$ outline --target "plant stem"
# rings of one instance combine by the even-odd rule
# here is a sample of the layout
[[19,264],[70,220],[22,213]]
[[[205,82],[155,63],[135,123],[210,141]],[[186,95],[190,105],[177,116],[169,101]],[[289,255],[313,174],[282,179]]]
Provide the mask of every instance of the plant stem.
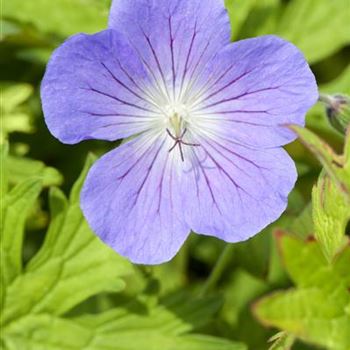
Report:
[[320,93],[319,96],[319,102],[322,102],[326,104],[327,105],[331,105],[333,101],[332,97],[328,95]]
[[215,265],[208,278],[205,282],[200,292],[200,296],[204,296],[205,295],[213,289],[221,277],[228,264],[230,261],[232,253],[234,248],[234,244],[226,244],[226,245],[218,259]]

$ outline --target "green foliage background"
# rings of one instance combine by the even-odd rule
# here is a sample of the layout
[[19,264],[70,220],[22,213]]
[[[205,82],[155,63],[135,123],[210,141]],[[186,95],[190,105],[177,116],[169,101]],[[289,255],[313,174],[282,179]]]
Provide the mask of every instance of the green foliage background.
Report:
[[[85,176],[94,158],[119,145],[115,143],[90,141],[74,146],[63,145],[51,136],[45,126],[40,106],[39,89],[41,79],[52,50],[70,35],[79,32],[93,33],[106,27],[110,0],[2,0],[0,59],[2,64],[1,91],[1,226],[1,349],[12,350],[259,350],[315,349],[350,350],[350,246],[348,242],[350,210],[350,133],[347,138],[333,130],[326,119],[322,105],[316,105],[307,115],[307,130],[296,129],[302,140],[286,147],[297,164],[300,179],[290,197],[288,209],[278,221],[249,241],[230,246],[225,255],[225,263],[219,271],[214,269],[225,244],[213,238],[192,235],[173,261],[153,268],[132,265],[101,243],[89,229],[79,209],[79,192]],[[321,92],[350,94],[350,0],[227,0],[226,4],[231,19],[233,40],[271,33],[280,35],[296,44],[305,54],[317,78]],[[213,270],[221,273],[210,275]]]

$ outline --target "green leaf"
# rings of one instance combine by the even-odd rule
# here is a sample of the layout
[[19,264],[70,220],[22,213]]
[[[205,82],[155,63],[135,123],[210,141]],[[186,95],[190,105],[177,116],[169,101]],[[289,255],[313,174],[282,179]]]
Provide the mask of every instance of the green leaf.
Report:
[[235,263],[249,272],[253,275],[261,278],[265,278],[268,273],[268,268],[270,256],[272,240],[272,236],[271,234],[275,225],[272,225],[265,229],[258,235],[246,241],[235,244],[234,249],[234,259]]
[[181,334],[195,330],[206,325],[213,315],[219,311],[223,301],[221,297],[217,295],[203,298],[194,298],[187,292],[179,292],[169,295],[161,301],[161,304],[157,306],[156,311],[151,311],[159,314],[157,315],[154,314],[154,318],[160,320],[160,324],[167,323],[166,330],[174,334]]
[[256,303],[254,311],[259,320],[265,325],[277,327],[305,341],[336,350],[347,350],[350,346],[350,311],[350,295],[348,291],[350,284],[350,275],[347,270],[350,265],[350,245],[346,247],[331,264],[326,259],[316,241],[309,241],[305,242],[283,233],[280,237],[280,249],[288,273],[296,285],[296,288],[286,291],[276,292],[263,298]]
[[88,0],[57,0],[53,1],[41,0],[12,0],[4,2],[3,7],[3,16],[8,19],[13,19],[25,23],[29,23],[34,25],[41,31],[47,33],[56,33],[63,37],[82,32],[89,33],[99,32],[107,27],[108,8],[106,1]]
[[17,321],[9,324],[6,329],[5,342],[9,350],[23,348],[30,350],[60,350],[64,349],[108,350],[136,350],[143,349],[146,341],[148,349],[164,349],[175,350],[179,349],[208,350],[245,350],[244,345],[213,337],[190,334],[188,333],[208,322],[208,320],[218,308],[217,298],[193,299],[187,294],[176,294],[150,309],[135,301],[100,314],[81,316],[70,320],[47,314],[36,315],[32,314],[23,317]]
[[4,329],[5,333],[3,339],[5,346],[5,350],[16,350],[20,349],[31,350],[74,350],[87,349],[91,336],[91,332],[73,321],[46,314],[41,315],[28,315],[23,317],[9,325]]
[[17,34],[20,33],[21,30],[17,24],[9,21],[3,20],[1,17],[0,22],[0,23],[2,30],[2,40],[6,39],[8,36],[12,36]]
[[31,133],[33,130],[30,119],[30,115],[26,113],[19,112],[15,112],[17,113],[5,114],[2,115],[3,119],[3,127],[2,131],[5,135],[14,132]]
[[221,300],[215,297],[196,299],[191,298],[188,293],[176,293],[175,295],[168,297],[159,304],[146,312],[142,311],[145,306],[132,302],[122,307],[100,314],[98,317],[90,315],[81,317],[76,319],[78,322],[93,329],[108,331],[108,334],[101,334],[101,339],[97,341],[96,349],[104,349],[105,344],[117,344],[116,350],[138,350],[144,348],[145,339],[147,339],[147,349],[164,349],[175,350],[179,349],[200,350],[208,349],[219,350],[224,349],[231,350],[242,350],[246,349],[244,345],[217,338],[199,335],[195,335],[189,333],[208,323],[221,304]]
[[331,260],[334,256],[343,246],[346,242],[345,237],[345,232],[346,226],[350,217],[350,206],[344,195],[327,175],[321,174],[317,184],[313,189],[312,195],[313,211],[313,217],[315,233],[316,238],[320,243],[323,251],[327,259]]
[[260,319],[263,319],[266,325],[275,326],[279,328],[284,329],[305,341],[336,350],[345,350],[349,349],[350,343],[350,336],[348,332],[350,328],[350,317],[344,314],[344,308],[338,306],[336,301],[330,299],[328,295],[319,290],[307,289],[309,290],[296,290],[278,293],[260,301],[257,312]]
[[345,140],[344,153],[344,168],[346,173],[349,174],[350,174],[350,127],[348,127]]
[[33,93],[33,89],[31,85],[22,83],[18,84],[19,83],[1,83],[2,103],[1,107],[3,112],[6,113],[12,112],[14,109],[26,101]]
[[293,43],[303,52],[310,63],[315,63],[334,53],[343,47],[350,43],[350,11],[346,10],[349,4],[347,0],[338,0],[334,1],[324,0],[294,0],[289,2],[287,7],[277,27],[277,33]]
[[[282,10],[281,0],[251,0],[242,2],[242,6],[239,7],[240,10],[245,10],[248,5],[243,3],[247,2],[251,3],[250,6],[250,11],[243,25],[240,29],[239,34],[239,38],[244,38],[257,36],[267,34],[276,33],[276,27],[277,23],[280,18],[280,14]],[[234,23],[236,17],[240,18],[241,14],[234,11],[230,11],[229,7],[229,12],[231,16],[231,22],[234,28]],[[236,2],[236,0],[232,0],[232,4]]]
[[256,4],[256,0],[225,0],[225,6],[228,12],[231,22],[231,34],[234,41],[236,39],[243,24],[247,18],[252,8],[254,8]]
[[350,283],[350,276],[345,268],[346,264],[350,261],[350,245],[345,248],[333,263],[329,263],[324,256],[316,240],[309,240],[305,242],[301,240],[285,234],[281,234],[279,238],[280,248],[283,260],[287,271],[294,282],[299,287],[317,287],[334,294],[336,290],[345,291],[344,295],[346,300],[350,296],[347,291],[348,283]]
[[0,246],[1,252],[1,266],[3,285],[7,285],[13,281],[22,271],[22,247],[25,223],[28,213],[39,195],[43,185],[39,179],[29,179],[13,188],[1,201],[1,218],[0,234],[1,242]]
[[78,203],[68,203],[62,192],[57,189],[52,189],[50,193],[50,204],[52,219],[45,241],[41,249],[28,265],[24,274],[17,278],[8,288],[3,321],[7,322],[27,313],[51,313],[57,315],[64,313],[82,301],[103,291],[118,291],[124,288],[124,283],[121,277],[131,272],[129,263],[118,255],[110,248],[103,244],[90,230],[81,213]]
[[[50,192],[51,223],[42,248],[30,262],[23,273],[15,279],[7,277],[7,282],[14,281],[7,287],[2,321],[6,323],[14,320],[29,313],[49,312],[58,315],[65,312],[89,297],[102,291],[112,291],[121,290],[124,286],[124,282],[119,278],[131,272],[130,264],[101,242],[90,230],[82,215],[77,198],[69,202],[60,190],[53,188]],[[8,258],[9,271],[19,273],[20,268],[18,260],[21,253],[19,242],[23,235],[23,223],[26,212],[32,205],[31,197],[35,199],[41,188],[41,184],[36,180],[29,180],[24,184],[16,187],[4,203],[5,217],[4,242],[1,246],[7,252],[11,252],[12,259]],[[14,226],[22,231],[17,234],[12,233]],[[18,220],[18,212],[23,213],[23,219]],[[14,236],[17,241],[13,242]]]
[[8,190],[8,176],[9,174],[7,166],[8,154],[9,150],[9,146],[7,142],[1,143],[0,141],[0,167],[1,165],[0,174],[0,195],[2,199],[4,197]]
[[[180,349],[193,350],[246,350],[243,345],[226,340],[208,336],[190,335],[175,335],[166,330],[168,320],[159,327],[159,321],[156,317],[160,314],[156,312],[149,315],[141,315],[131,314],[120,309],[116,309],[98,315],[81,317],[73,320],[64,319],[48,315],[29,316],[20,320],[17,324],[11,325],[7,331],[8,335],[5,340],[8,350],[22,349],[31,350],[111,350],[137,350],[144,349],[147,343],[147,350],[176,350]],[[171,317],[176,320],[176,314]]]
[[321,85],[320,88],[321,91],[327,93],[333,94],[340,93],[350,95],[350,63],[345,70],[341,73],[339,77],[327,84]]
[[0,142],[3,142],[6,138],[7,134],[16,131],[28,133],[33,132],[30,113],[20,106],[32,95],[33,91],[32,86],[28,84],[16,83],[2,83],[0,87],[2,98],[2,103],[0,107],[1,117],[1,125]]
[[19,50],[17,55],[18,59],[20,59],[38,64],[46,65],[50,58],[52,54],[52,49],[54,49],[50,46],[48,47],[36,47],[24,48]]
[[238,268],[234,273],[228,282],[226,287],[224,291],[225,295],[225,307],[222,311],[225,317],[225,320],[229,322],[232,326],[239,327],[240,315],[247,307],[252,301],[262,294],[268,292],[268,284],[260,279],[250,274],[244,270]]
[[44,187],[62,184],[63,178],[61,174],[54,168],[45,166],[43,162],[26,158],[14,156],[9,156],[7,160],[7,165],[9,174],[11,174],[9,180],[11,184],[16,184],[21,182],[28,178],[40,178]]
[[314,234],[314,226],[312,216],[312,207],[311,202],[304,207],[304,208],[302,212],[295,218],[291,222],[287,227],[288,231],[294,234],[300,238],[305,239]]
[[78,203],[80,198],[80,193],[84,182],[88,172],[93,163],[96,161],[96,157],[93,153],[88,154],[88,155],[83,168],[79,177],[73,186],[70,195],[70,202],[73,203]]

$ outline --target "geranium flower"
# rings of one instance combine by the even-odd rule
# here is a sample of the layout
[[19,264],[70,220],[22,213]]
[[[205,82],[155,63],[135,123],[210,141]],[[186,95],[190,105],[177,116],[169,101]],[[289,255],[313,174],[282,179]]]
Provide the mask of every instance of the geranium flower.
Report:
[[293,45],[275,36],[266,36],[230,43],[230,28],[229,19],[222,0],[115,0],[112,5],[108,29],[94,35],[79,34],[70,38],[55,51],[48,65],[41,89],[42,100],[46,123],[52,134],[64,143],[72,144],[88,139],[114,140],[132,137],[129,141],[108,153],[95,163],[89,172],[81,194],[81,208],[91,228],[102,240],[122,255],[137,263],[156,264],[169,260],[175,255],[191,231],[220,238],[228,242],[243,241],[254,235],[279,217],[286,207],[288,195],[295,183],[297,177],[294,163],[281,147],[295,139],[296,135],[285,126],[290,123],[303,125],[306,111],[318,100],[317,88],[313,74],[300,51]]

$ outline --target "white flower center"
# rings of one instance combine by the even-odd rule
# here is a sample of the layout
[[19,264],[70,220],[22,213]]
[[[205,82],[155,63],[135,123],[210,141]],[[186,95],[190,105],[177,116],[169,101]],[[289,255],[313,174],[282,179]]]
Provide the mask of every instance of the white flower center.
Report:
[[179,153],[182,161],[184,161],[184,153],[183,146],[197,147],[201,145],[191,142],[188,138],[188,126],[190,125],[190,121],[191,117],[189,109],[183,104],[169,104],[164,107],[165,117],[165,123],[166,131],[168,135],[174,142],[172,146],[169,150],[169,152],[173,151],[174,149],[178,147]]
[[190,118],[190,112],[187,107],[183,104],[168,104],[170,105],[166,105],[164,109],[166,118],[166,125],[173,131],[175,136],[179,138],[183,131],[188,126]]

